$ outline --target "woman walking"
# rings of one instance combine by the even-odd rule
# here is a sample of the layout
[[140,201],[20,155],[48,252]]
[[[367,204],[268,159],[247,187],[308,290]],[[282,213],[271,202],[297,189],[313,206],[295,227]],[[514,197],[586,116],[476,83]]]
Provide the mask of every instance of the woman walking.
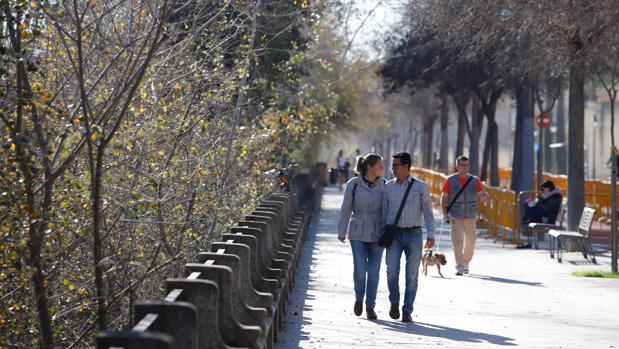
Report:
[[350,242],[353,256],[354,270],[353,274],[355,295],[354,313],[358,316],[362,315],[364,295],[365,296],[366,314],[367,318],[372,320],[377,318],[374,308],[379,280],[380,265],[384,248],[378,246],[378,242],[383,224],[381,210],[384,188],[384,182],[381,177],[384,169],[383,160],[379,155],[372,153],[358,159],[357,166],[358,175],[347,182],[338,225],[338,238],[343,244],[348,236]]

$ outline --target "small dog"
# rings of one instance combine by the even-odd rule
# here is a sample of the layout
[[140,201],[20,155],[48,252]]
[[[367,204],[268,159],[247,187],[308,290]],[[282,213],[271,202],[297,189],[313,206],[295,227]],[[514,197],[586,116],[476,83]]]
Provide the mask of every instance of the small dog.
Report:
[[436,251],[426,250],[422,257],[422,263],[423,267],[422,271],[427,277],[427,272],[428,266],[436,265],[440,276],[443,278],[443,276],[440,269],[441,265],[446,265],[447,261],[445,255]]

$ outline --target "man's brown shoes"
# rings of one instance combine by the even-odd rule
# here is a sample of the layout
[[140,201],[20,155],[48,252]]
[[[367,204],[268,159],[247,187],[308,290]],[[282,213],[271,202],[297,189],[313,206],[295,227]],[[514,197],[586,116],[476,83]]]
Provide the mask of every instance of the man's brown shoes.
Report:
[[363,302],[361,301],[355,301],[354,308],[354,313],[356,316],[360,316],[362,314],[363,308]]
[[366,315],[369,320],[375,320],[377,319],[377,315],[373,308],[367,308],[366,311]]
[[393,319],[398,319],[400,316],[399,308],[399,304],[395,303],[396,304],[391,304],[391,307],[389,312],[389,316]]

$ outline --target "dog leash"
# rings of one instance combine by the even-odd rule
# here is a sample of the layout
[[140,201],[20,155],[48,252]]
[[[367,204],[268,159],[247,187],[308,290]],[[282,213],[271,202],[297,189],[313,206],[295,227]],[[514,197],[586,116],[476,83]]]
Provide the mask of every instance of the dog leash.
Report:
[[[441,227],[439,231],[439,234],[436,245],[435,246],[435,251],[439,252],[439,247],[441,239],[442,233],[444,227],[445,221],[441,219]],[[432,253],[432,251],[430,251],[430,256]]]

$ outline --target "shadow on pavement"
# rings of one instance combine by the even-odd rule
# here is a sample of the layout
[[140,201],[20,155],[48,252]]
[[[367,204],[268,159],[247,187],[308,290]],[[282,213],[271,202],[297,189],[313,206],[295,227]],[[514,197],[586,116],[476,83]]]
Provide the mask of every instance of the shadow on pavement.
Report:
[[314,289],[310,284],[316,280],[316,272],[312,270],[312,265],[315,265],[317,257],[314,254],[316,241],[321,237],[317,237],[318,233],[330,233],[333,229],[333,218],[339,214],[339,210],[322,208],[319,213],[316,213],[312,219],[307,236],[302,249],[298,266],[295,275],[294,289],[288,301],[289,305],[285,315],[282,331],[279,333],[280,337],[280,341],[274,347],[283,349],[294,348],[299,348],[301,342],[310,340],[310,333],[303,329],[312,324],[311,317],[306,316],[305,312],[311,313],[314,309],[309,303],[315,300],[315,295],[307,293]]
[[541,287],[545,287],[542,283],[538,282],[531,282],[512,279],[503,278],[491,276],[476,274],[469,274],[465,277],[475,278],[483,280],[498,282],[512,284],[517,284],[530,286]]
[[569,260],[565,260],[565,258],[564,257],[563,261],[572,265],[585,265],[596,266],[600,263],[594,263],[590,260]]
[[480,332],[475,332],[454,328],[438,325],[419,322],[406,323],[384,320],[375,320],[375,322],[390,330],[412,334],[429,337],[436,337],[455,341],[477,343],[489,343],[497,345],[510,346],[515,346],[518,344],[511,342],[515,340],[512,338]]

